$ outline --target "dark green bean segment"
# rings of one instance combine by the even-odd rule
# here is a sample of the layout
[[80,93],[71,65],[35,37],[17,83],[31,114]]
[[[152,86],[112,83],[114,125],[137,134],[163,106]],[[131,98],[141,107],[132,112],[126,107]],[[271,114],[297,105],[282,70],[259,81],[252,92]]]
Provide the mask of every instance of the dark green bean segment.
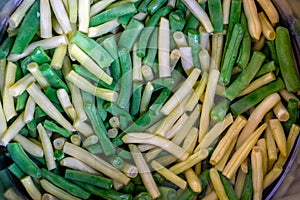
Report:
[[132,157],[130,152],[122,149],[118,152],[118,156],[124,159],[128,160],[132,160]]
[[293,124],[296,124],[298,117],[298,101],[294,99],[290,98],[288,102],[287,109],[289,113],[289,117],[288,121],[287,121],[284,123],[283,124],[285,132],[285,133],[289,133],[290,129]]
[[58,126],[58,125],[51,121],[47,120],[45,120],[43,125],[44,125],[45,128],[53,132],[54,132],[58,133],[64,137],[68,138],[69,137],[73,134],[72,133],[63,128]]
[[199,31],[194,29],[190,29],[188,32],[188,43],[189,45],[192,49],[192,55],[194,67],[199,68],[200,70],[200,66],[199,53],[201,48],[200,45],[200,35]]
[[118,45],[120,49],[125,48],[130,51],[132,48],[134,44],[140,33],[144,27],[143,23],[133,18],[132,18],[129,23],[125,30],[122,33],[120,37]]
[[128,25],[129,22],[135,14],[136,13],[131,13],[124,15],[120,17],[119,18],[118,22],[123,25]]
[[[240,18],[242,10],[242,0],[232,0],[231,3],[230,10],[229,23],[227,31],[226,40],[224,47],[223,52],[226,52],[232,38],[232,36],[233,30],[235,25],[240,22]],[[227,55],[223,54],[222,61],[223,62],[226,56]]]
[[228,112],[230,104],[230,101],[226,99],[224,99],[220,101],[212,110],[210,114],[211,119],[215,122],[219,122],[223,120],[225,117],[227,112]]
[[105,121],[107,117],[107,112],[104,108],[104,103],[106,102],[102,99],[98,97],[96,97],[96,106],[102,120]]
[[13,46],[11,50],[12,53],[21,54],[29,44],[38,30],[40,26],[40,20],[39,16],[40,2],[36,1],[32,6],[26,15],[21,25],[16,38]]
[[231,105],[230,107],[233,114],[237,116],[238,115],[243,113],[260,102],[266,97],[271,94],[279,91],[285,87],[284,83],[281,78],[277,78],[277,80],[265,86],[259,88],[253,92],[247,95]]
[[291,41],[288,29],[283,27],[277,27],[276,32],[276,36],[275,45],[278,58],[279,65],[282,76],[283,79],[287,89],[289,92],[293,92],[297,91],[300,87],[300,79],[298,75],[295,62],[293,56]]
[[134,82],[136,83],[133,83],[133,91],[131,101],[130,114],[134,116],[138,115],[139,114],[140,106],[142,95],[142,89],[143,91],[142,83],[138,82]]
[[123,192],[127,194],[133,194],[133,193],[135,189],[135,184],[134,184],[131,182],[128,183],[128,184],[124,186],[121,190],[121,192]]
[[26,103],[29,95],[28,94],[25,90],[22,94],[17,97],[16,110],[16,111],[20,111],[25,109]]
[[142,192],[140,193],[133,198],[133,200],[152,200],[152,199],[151,195],[147,192]]
[[120,89],[118,84],[114,81],[110,84],[110,85],[99,79],[93,74],[85,68],[79,65],[74,64],[72,67],[74,71],[86,78],[90,79],[94,81],[100,85],[100,87],[106,88],[112,90],[118,91]]
[[51,60],[51,59],[41,47],[39,46],[40,47],[36,47],[33,52],[32,52],[30,56],[33,61],[40,65],[45,63],[49,63]]
[[97,26],[103,23],[116,18],[132,13],[134,13],[136,12],[136,8],[134,4],[135,3],[127,3],[116,7],[114,7],[98,14],[98,15],[93,16],[90,20],[89,26]]
[[99,175],[96,175],[85,172],[75,170],[67,169],[65,172],[65,178],[74,181],[78,181],[84,183],[90,184],[104,189],[111,189],[112,187],[112,180]]
[[119,53],[121,66],[122,79],[121,77],[121,86],[118,100],[117,101],[118,106],[123,109],[129,106],[132,89],[132,64],[130,55],[128,51],[128,49],[124,48],[120,50],[119,49]]
[[249,61],[251,53],[251,38],[248,30],[248,26],[246,17],[244,13],[242,13],[241,18],[241,25],[243,26],[244,30],[244,34],[240,49],[238,59],[237,57],[237,62],[238,66],[239,66],[243,69],[246,67]]
[[220,177],[221,180],[224,187],[225,191],[227,195],[230,200],[238,200],[238,198],[230,181],[230,180],[221,173],[219,173]]
[[241,72],[231,85],[227,88],[223,94],[226,97],[230,100],[232,100],[237,97],[239,93],[243,91],[250,83],[255,76],[255,75],[258,71],[263,63],[265,59],[265,55],[259,52],[255,51],[253,54],[251,59],[249,63],[245,69]]
[[115,190],[108,190],[102,189],[98,187],[89,184],[78,182],[75,183],[85,190],[91,193],[92,194],[107,200],[130,200],[132,199],[132,195],[130,194],[124,194],[119,192]]
[[253,195],[253,190],[252,173],[252,167],[249,163],[248,167],[248,171],[244,185],[242,194],[241,199],[242,200],[251,200]]
[[63,158],[64,160],[65,155],[63,151],[63,150],[58,149],[54,151],[54,156],[55,160],[59,161],[58,162],[62,160]]
[[191,191],[193,190],[189,187],[186,189],[185,189],[179,197],[178,200],[192,200],[196,197],[198,193]]
[[184,14],[181,10],[177,10],[175,11],[170,13],[169,17],[170,25],[170,30],[175,31],[182,31],[185,25],[186,21],[185,16],[184,18]]
[[91,153],[94,154],[98,154],[103,153],[103,150],[100,144],[96,144],[92,145],[85,148]]
[[56,72],[49,64],[46,63],[42,65],[39,68],[44,77],[46,78],[50,85],[57,89],[62,88],[69,92],[69,89],[64,81],[60,78]]
[[118,47],[114,36],[109,36],[109,37],[105,39],[102,43],[103,46],[111,56],[114,60],[110,67],[111,75],[113,78],[113,80],[118,82],[121,76],[120,62],[119,60],[118,51]]
[[159,188],[158,188],[161,194],[160,198],[163,200],[167,200],[174,199],[174,200],[178,198],[177,191],[175,189],[167,187],[160,186]]
[[74,34],[74,35],[71,40],[71,43],[74,43],[95,61],[101,68],[105,68],[109,66],[114,60],[106,50],[94,40],[90,38],[84,34],[78,31]]
[[7,145],[7,149],[11,157],[11,158],[17,166],[21,168],[23,172],[35,178],[41,178],[42,172],[41,174],[41,169],[31,160],[20,145],[21,144],[15,143],[10,143]]
[[127,110],[122,109],[115,104],[113,103],[108,102],[110,103],[103,104],[105,105],[103,106],[105,110],[115,116],[124,116],[129,119],[134,120],[135,118],[126,111]]
[[148,4],[152,1],[150,0],[143,0],[141,4],[139,5],[138,10],[139,12],[143,12],[146,13],[147,11]]
[[9,171],[13,174],[19,179],[23,179],[21,178],[25,177],[25,173],[22,171],[20,167],[18,167],[16,163],[12,163],[14,164],[11,164],[8,168]]
[[95,132],[99,139],[99,141],[104,152],[104,153],[106,156],[111,155],[115,153],[115,149],[113,145],[108,137],[107,131],[96,108],[94,104],[86,104],[85,106],[85,110],[91,122],[93,128]]
[[25,125],[27,126],[29,135],[33,138],[37,138],[38,137],[37,128],[37,124],[38,124],[36,119],[34,119],[32,120]]
[[233,67],[239,50],[239,47],[243,37],[243,29],[241,25],[237,23],[234,27],[231,39],[229,45],[228,49],[225,51],[225,55],[223,64],[222,64],[220,76],[219,83],[226,86],[230,83],[232,72]]
[[14,38],[12,37],[7,37],[2,43],[0,46],[0,59],[2,59],[6,58],[14,42]]
[[45,94],[49,100],[53,102],[53,103],[60,104],[60,102],[57,96],[57,90],[51,87],[49,87],[45,90]]
[[168,0],[152,0],[149,4],[147,8],[148,12],[152,15],[164,5],[167,1]]
[[270,53],[271,57],[271,59],[275,61],[275,63],[279,64],[278,63],[278,58],[275,47],[275,41],[266,41],[266,45]]
[[80,187],[64,178],[54,173],[43,168],[41,171],[42,171],[42,176],[52,183],[53,184],[71,194],[75,196],[83,199],[87,199],[90,197],[90,193],[86,191]]
[[162,77],[164,78],[158,78],[151,81],[152,85],[153,85],[154,89],[153,91],[155,92],[161,89],[166,88],[172,88],[172,87],[175,83],[175,82],[174,78]]
[[269,62],[268,62],[263,65],[260,69],[255,76],[255,78],[259,77],[263,75],[276,70],[275,62],[273,61]]
[[143,61],[144,64],[149,66],[153,69],[155,63],[156,55],[157,57],[158,40],[158,29],[154,29],[154,30],[151,36],[148,46],[147,54]]
[[214,29],[214,33],[215,32],[219,33],[223,31],[223,16],[222,9],[221,0],[208,0],[208,12],[209,10],[210,19]]
[[169,6],[165,6],[160,9],[150,18],[145,27],[142,31],[140,37],[138,44],[138,48],[137,55],[142,58],[146,56],[146,50],[148,43],[150,37],[152,32],[153,32],[154,28],[158,23],[161,17],[165,16],[171,11],[171,7]]

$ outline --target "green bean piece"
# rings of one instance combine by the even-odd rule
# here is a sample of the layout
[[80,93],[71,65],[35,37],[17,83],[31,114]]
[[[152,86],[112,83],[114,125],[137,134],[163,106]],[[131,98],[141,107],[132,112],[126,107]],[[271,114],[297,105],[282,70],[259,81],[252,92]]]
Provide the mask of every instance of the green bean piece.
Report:
[[[224,52],[226,52],[228,48],[228,47],[232,45],[229,45],[232,37],[233,31],[235,25],[240,22],[240,18],[242,10],[242,0],[233,0],[231,1],[230,12],[229,19],[229,23],[227,31],[226,41],[224,46],[223,51]],[[227,56],[223,53],[222,62],[223,62],[226,57]]]
[[71,194],[82,199],[87,199],[90,197],[90,193],[86,191],[80,187],[64,178],[59,175],[56,174],[43,168],[41,169],[42,173],[42,176],[52,183],[53,184]]
[[210,116],[212,120],[212,121],[217,122],[218,122],[222,121],[225,117],[229,109],[230,103],[230,101],[226,99],[224,99],[220,101],[212,110],[210,114]]
[[121,149],[118,154],[118,156],[124,159],[128,160],[132,160],[132,157],[130,152],[125,150]]
[[46,78],[50,85],[57,89],[62,88],[69,92],[69,88],[67,87],[66,83],[62,81],[62,80],[57,74],[54,70],[48,63],[45,63],[39,67],[40,70],[43,76]]
[[235,63],[239,49],[239,47],[243,37],[243,27],[240,25],[242,24],[237,23],[234,27],[231,39],[230,40],[229,46],[227,50],[225,52],[224,62],[222,64],[219,82],[221,84],[227,86],[230,82],[231,77],[232,73],[233,66]]
[[115,190],[108,190],[102,189],[98,187],[88,184],[80,182],[76,182],[76,184],[80,186],[80,187],[94,195],[95,195],[107,200],[130,200],[132,199],[132,195],[128,194],[124,194],[119,192]]
[[223,31],[223,16],[222,9],[221,0],[208,0],[208,12],[209,10],[210,19],[214,29],[214,33],[215,32],[219,33]]
[[19,132],[19,134],[20,134],[25,137],[28,137],[29,131],[27,127],[23,127]]
[[14,42],[14,38],[12,37],[7,37],[2,43],[0,46],[0,59],[2,59],[6,58]]
[[237,57],[237,62],[238,66],[239,66],[243,69],[246,67],[250,59],[251,49],[251,38],[248,30],[248,26],[246,17],[244,13],[242,11],[241,18],[241,25],[243,26],[244,30],[244,34],[241,45],[238,58]]
[[268,62],[263,65],[260,69],[255,76],[255,78],[259,77],[263,75],[276,70],[275,61],[270,61],[272,62]]
[[141,4],[139,5],[138,10],[139,12],[143,12],[146,13],[147,11],[148,4],[152,1],[150,0],[143,0]]
[[182,31],[185,25],[186,21],[185,16],[184,18],[184,14],[181,10],[177,10],[175,11],[170,13],[169,17],[170,25],[170,30],[175,31]]
[[37,138],[38,137],[37,128],[37,124],[38,124],[36,120],[37,119],[34,119],[32,120],[25,125],[27,126],[29,135],[33,138]]
[[276,30],[276,36],[275,43],[276,51],[278,58],[279,65],[281,74],[287,89],[289,92],[293,92],[297,91],[300,87],[300,79],[298,75],[296,65],[293,56],[291,41],[288,29],[283,27],[278,26]]
[[65,178],[74,181],[78,181],[84,183],[90,184],[107,190],[112,188],[112,184],[113,184],[111,179],[97,175],[92,174],[85,172],[75,170],[67,169],[65,172]]
[[161,187],[158,187],[159,190],[161,194],[160,198],[163,200],[177,199],[178,198],[177,191],[175,189],[167,187],[159,186]]
[[14,164],[11,164],[8,168],[9,171],[13,174],[19,179],[23,179],[21,178],[25,177],[25,174],[21,169],[16,163],[12,163]]
[[272,60],[276,61],[274,62],[278,64],[278,58],[275,47],[275,41],[268,41],[267,39],[266,44],[268,50],[269,48],[269,50]]
[[0,185],[1,183],[0,191],[3,190],[4,190],[3,193],[9,188],[12,187],[12,178],[11,174],[10,174],[8,169],[4,169],[0,170]]
[[33,61],[40,65],[45,63],[49,63],[51,60],[51,59],[46,53],[40,46],[39,46],[35,48],[33,52],[32,52],[30,56]]
[[172,7],[170,6],[165,6],[160,9],[150,18],[145,27],[142,31],[138,42],[138,46],[137,55],[142,58],[144,58],[146,55],[146,50],[148,43],[150,37],[155,28],[154,28],[158,23],[160,19],[160,18],[165,16],[170,12]]
[[28,156],[20,145],[21,144],[15,143],[10,143],[7,145],[7,149],[12,159],[16,165],[22,169],[22,171],[31,176],[35,178],[41,178],[41,170]]
[[129,51],[131,50],[139,35],[144,27],[143,23],[133,18],[132,18],[129,23],[125,30],[123,31],[121,35],[118,43],[119,49],[121,49],[125,48]]
[[164,88],[161,92],[159,96],[157,97],[155,101],[149,108],[149,110],[155,113],[159,114],[160,112],[160,110],[164,104],[169,98],[171,96],[172,92],[170,89],[166,88]]
[[152,90],[155,92],[161,89],[166,88],[171,88],[175,83],[175,82],[174,78],[170,77],[172,78],[166,77],[162,77],[164,78],[158,78],[151,81],[152,84],[154,89]]
[[124,160],[120,157],[115,155],[110,158],[110,162],[114,167],[118,169],[122,169],[124,165]]
[[178,200],[192,200],[196,197],[198,193],[191,191],[193,190],[189,187],[186,189],[185,189],[179,197]]
[[103,153],[103,150],[100,144],[96,144],[92,145],[85,148],[91,153],[94,154],[98,154]]
[[16,110],[17,112],[20,111],[24,110],[26,105],[27,100],[29,95],[28,94],[25,90],[22,94],[17,97]]
[[64,150],[58,149],[54,151],[54,156],[55,160],[59,162],[60,161],[65,158],[65,155],[63,151]]
[[252,173],[252,167],[249,163],[248,167],[248,171],[242,193],[241,200],[251,200],[253,195],[253,190]]
[[126,111],[127,110],[122,109],[115,104],[110,102],[108,102],[103,106],[106,111],[110,113],[114,116],[124,116],[129,119],[134,120],[135,118]]
[[233,114],[237,116],[238,115],[243,113],[260,102],[261,101],[267,96],[271,94],[279,91],[285,87],[284,83],[281,78],[277,78],[277,80],[265,86],[259,88],[251,93],[240,99],[231,105],[230,108]]
[[96,15],[91,18],[90,21],[89,26],[97,26],[103,23],[119,17],[132,13],[135,13],[137,10],[134,4],[135,3],[128,3],[115,7],[111,8]]
[[200,44],[200,35],[199,31],[194,29],[190,29],[188,32],[188,43],[189,45],[192,49],[192,55],[194,67],[201,69],[200,68],[200,64],[199,53],[201,49]]
[[40,119],[47,116],[47,114],[38,106],[35,107],[35,111],[34,118],[36,119]]
[[158,29],[154,29],[153,33],[152,34],[148,45],[148,49],[147,54],[143,61],[143,64],[150,66],[153,69],[155,62],[157,54],[158,42]]
[[240,92],[241,92],[248,86],[255,76],[255,75],[259,70],[263,63],[265,59],[265,55],[257,51],[254,51],[250,61],[247,66],[238,76],[231,85],[227,88],[223,94],[226,97],[231,101],[238,96]]
[[28,57],[27,57],[24,59],[20,61],[22,71],[24,75],[24,76],[30,72],[27,70],[27,65],[31,63],[32,61],[33,63],[33,61],[29,55]]
[[181,0],[177,0],[176,3],[175,8],[182,11],[184,13],[186,13],[187,9],[185,5]]
[[83,102],[84,105],[90,104],[94,104],[96,103],[96,99],[95,96],[87,92],[83,91],[81,91]]
[[127,194],[133,194],[133,193],[135,190],[135,185],[131,182],[128,183],[128,184],[124,186],[121,190],[121,192],[123,192]]
[[107,112],[104,108],[104,103],[106,102],[102,99],[98,97],[96,97],[96,106],[102,120],[105,121],[107,117]]
[[287,109],[289,113],[289,117],[288,121],[287,121],[284,123],[283,124],[285,132],[285,133],[289,133],[290,129],[293,124],[296,124],[298,116],[298,104],[297,100],[293,99],[289,99],[287,107]]
[[119,18],[118,22],[123,25],[128,25],[129,22],[135,14],[136,13],[131,13],[124,15],[120,17]]
[[219,173],[221,181],[224,187],[225,191],[227,195],[230,200],[238,200],[238,198],[230,181],[230,180],[221,173]]
[[119,86],[114,80],[110,85],[101,80],[85,68],[84,67],[79,65],[73,64],[72,67],[74,71],[86,78],[90,79],[94,81],[100,85],[100,87],[103,87],[112,90],[117,91],[119,90]]
[[12,53],[21,54],[24,50],[29,44],[32,39],[37,32],[40,26],[40,20],[39,16],[40,2],[36,1],[32,6],[24,18],[19,30],[13,46],[11,50]]
[[114,145],[119,146],[123,144],[122,137],[128,133],[129,132],[140,132],[144,131],[152,125],[163,118],[163,115],[160,113],[156,113],[152,111],[147,111],[142,115],[133,123],[128,127],[120,134],[115,138],[112,141]]
[[60,102],[57,96],[57,90],[51,87],[49,87],[45,90],[45,94],[50,101],[57,104],[60,104]]
[[106,50],[99,44],[94,40],[90,38],[86,35],[78,31],[77,31],[71,39],[71,43],[75,44],[81,49],[97,63],[101,68],[105,68],[109,66],[114,60]]
[[167,1],[168,0],[155,0],[151,1],[147,7],[147,9],[150,14],[151,15],[152,15],[160,9]]
[[156,183],[161,185],[165,180],[165,179],[162,175],[157,172],[156,172],[154,173],[153,174],[153,178]]
[[86,115],[87,113],[89,120],[90,118],[91,123],[96,135],[98,136],[99,140],[100,143],[105,155],[107,156],[115,153],[115,149],[108,136],[107,131],[96,108],[97,107],[93,104],[87,104],[83,107],[85,107]]
[[64,137],[69,138],[72,134],[72,133],[61,127],[60,127],[53,122],[48,120],[45,120],[43,124],[45,128],[53,132],[54,132],[58,133]]
[[119,62],[118,49],[117,44],[114,36],[109,36],[109,37],[105,39],[102,43],[103,46],[111,56],[114,60],[112,64],[111,65],[110,69],[111,75],[112,76],[114,81],[119,81],[119,80],[121,76],[120,61]]
[[187,21],[187,22],[183,30],[184,34],[187,34],[190,29],[197,29],[195,30],[199,29],[200,23],[200,22],[192,13],[191,15]]
[[121,86],[118,100],[117,101],[118,106],[123,109],[129,106],[132,89],[132,65],[130,54],[129,55],[128,49],[124,48],[122,48],[119,52],[121,67],[121,72],[122,76],[121,81]]
[[143,86],[142,83],[138,82],[134,82],[133,85],[133,91],[131,101],[130,114],[133,116],[137,116],[139,113],[140,105],[141,101],[142,93]]
[[152,200],[152,199],[151,195],[147,192],[142,192],[140,193],[133,198],[133,200]]

